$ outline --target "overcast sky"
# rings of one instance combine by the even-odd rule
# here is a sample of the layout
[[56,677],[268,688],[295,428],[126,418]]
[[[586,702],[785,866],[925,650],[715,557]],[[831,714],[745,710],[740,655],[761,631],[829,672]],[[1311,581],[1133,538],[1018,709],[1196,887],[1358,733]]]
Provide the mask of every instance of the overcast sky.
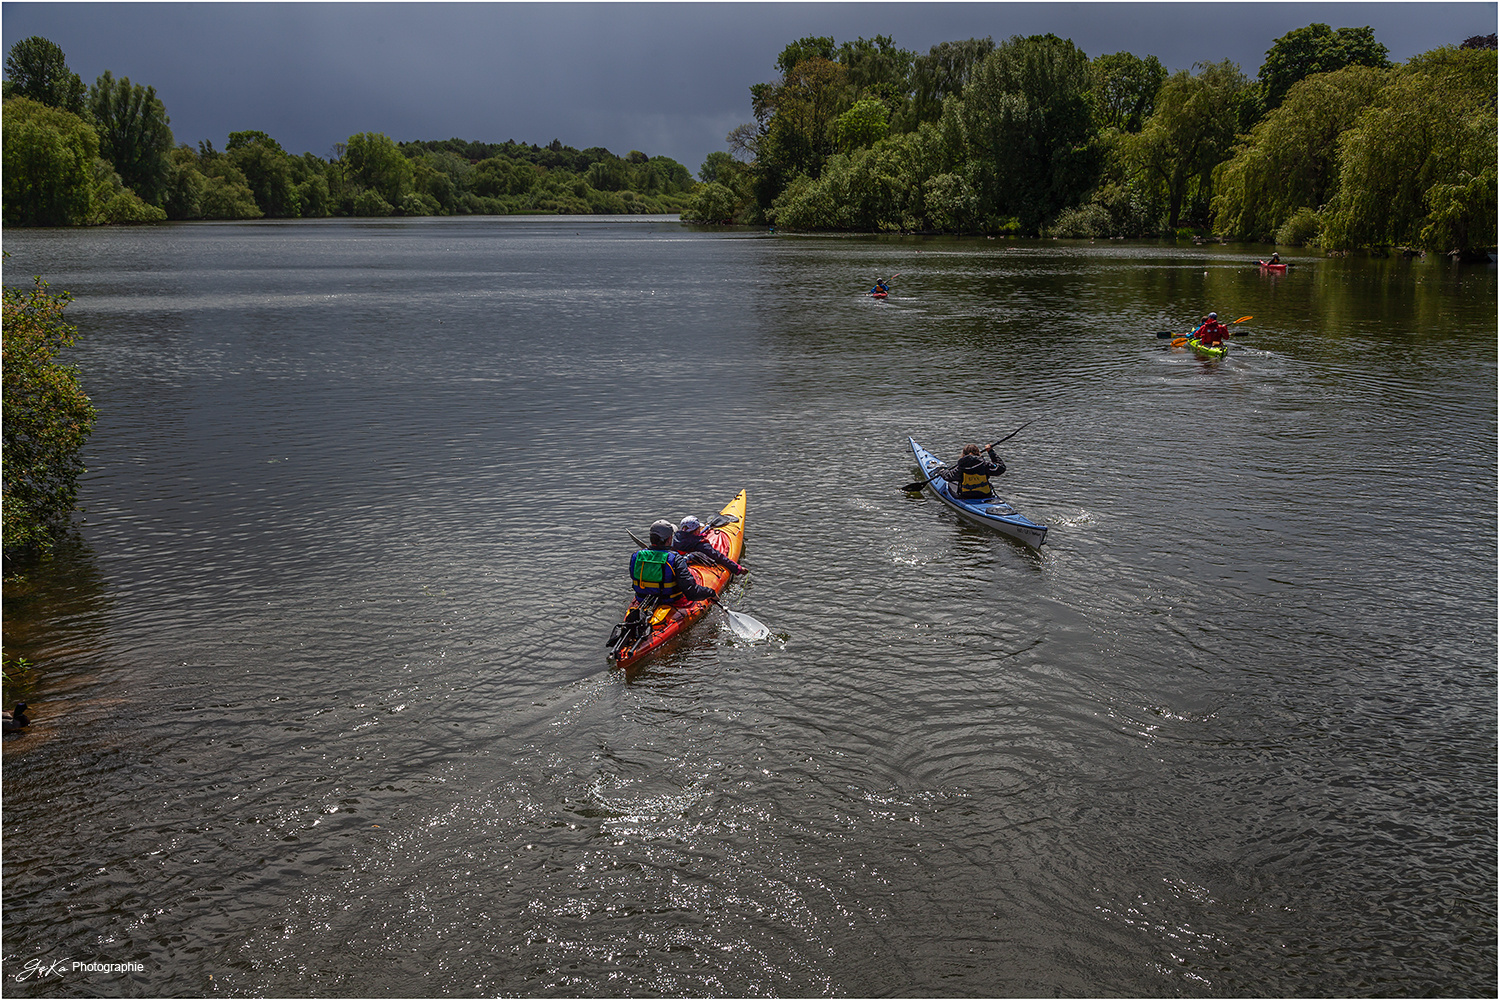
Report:
[[222,149],[231,130],[264,130],[290,152],[328,156],[333,145],[358,132],[381,132],[396,140],[450,139],[605,147],[621,156],[633,149],[674,158],[695,173],[734,126],[751,119],[748,87],[776,77],[775,60],[786,44],[806,35],[829,35],[839,42],[882,35],[919,54],[946,40],[1051,33],[1070,39],[1090,57],[1121,51],[1157,56],[1170,72],[1228,57],[1252,78],[1275,38],[1316,21],[1338,27],[1369,25],[1396,63],[1435,47],[1498,30],[1496,2],[1262,2],[1097,3],[925,3],[903,2],[797,3],[49,3],[5,2],[0,8],[4,48],[35,34],[53,41],[88,86],[104,71],[157,88],[179,144],[207,140]]

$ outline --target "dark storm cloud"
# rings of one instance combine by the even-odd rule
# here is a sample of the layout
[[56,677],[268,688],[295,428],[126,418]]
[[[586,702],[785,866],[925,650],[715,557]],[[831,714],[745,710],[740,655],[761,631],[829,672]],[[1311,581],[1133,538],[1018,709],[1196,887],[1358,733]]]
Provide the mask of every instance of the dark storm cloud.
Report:
[[544,144],[557,137],[567,145],[672,156],[694,171],[735,125],[750,119],[748,86],[775,77],[775,58],[786,44],[804,35],[830,35],[840,42],[883,34],[918,54],[945,40],[1051,33],[1071,39],[1090,56],[1120,51],[1157,56],[1170,71],[1229,57],[1252,77],[1274,39],[1316,21],[1337,27],[1370,25],[1397,63],[1426,50],[1497,30],[1495,3],[1258,3],[845,3],[817,4],[227,3],[5,3],[1,12],[5,48],[30,35],[44,36],[63,48],[71,68],[90,84],[104,69],[158,89],[179,142],[224,144],[229,131],[258,128],[292,151],[327,155],[333,144],[362,131],[382,132],[397,140],[457,138]]

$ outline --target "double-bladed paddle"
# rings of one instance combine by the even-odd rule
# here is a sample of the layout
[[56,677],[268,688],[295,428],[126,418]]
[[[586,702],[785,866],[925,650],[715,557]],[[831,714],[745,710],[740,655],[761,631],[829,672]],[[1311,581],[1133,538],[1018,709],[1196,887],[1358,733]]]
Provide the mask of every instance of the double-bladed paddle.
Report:
[[[896,277],[900,277],[900,273],[895,273],[890,278],[883,280],[878,280],[876,285],[883,284],[887,284]],[[871,295],[875,294],[875,290],[874,289],[864,294]]]
[[[900,490],[910,493],[919,492],[923,487],[939,476],[945,467],[940,467],[938,471],[921,481],[917,481],[903,486]],[[985,448],[984,452],[1012,438],[1031,423],[1035,423],[1034,419],[1027,422],[1008,435],[998,440]]]
[[[753,641],[765,639],[770,635],[770,629],[748,614],[732,611],[717,594],[710,601],[725,612],[733,632],[741,638]],[[738,516],[719,514],[710,519],[709,526],[714,527],[739,521]],[[643,548],[651,548],[627,528],[627,533],[637,545]]]
[[[1155,336],[1161,339],[1175,338],[1182,338],[1185,343],[1186,337],[1173,331],[1158,331]],[[1231,322],[1228,326],[1241,324],[1253,319],[1253,316],[1247,315]],[[1245,336],[1244,331],[1237,334],[1237,336]]]
[[[1158,338],[1173,338],[1170,342],[1170,346],[1177,347],[1185,345],[1192,335],[1179,335],[1166,331],[1157,333]],[[1252,319],[1251,314],[1237,319],[1225,326],[1231,326],[1241,324]],[[1230,336],[1245,336],[1245,332],[1230,332]]]

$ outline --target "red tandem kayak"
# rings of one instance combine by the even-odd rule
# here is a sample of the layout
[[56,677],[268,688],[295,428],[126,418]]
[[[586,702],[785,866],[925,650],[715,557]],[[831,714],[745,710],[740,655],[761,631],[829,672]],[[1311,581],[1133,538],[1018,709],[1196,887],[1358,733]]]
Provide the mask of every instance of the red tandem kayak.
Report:
[[[655,604],[644,606],[638,601],[631,601],[623,619],[615,628],[609,644],[608,660],[617,665],[627,667],[666,644],[707,613],[713,602],[705,599],[679,605]],[[708,538],[713,547],[737,562],[742,554],[747,494],[743,489],[711,522]],[[721,566],[693,564],[691,570],[701,584],[721,594],[733,576]]]

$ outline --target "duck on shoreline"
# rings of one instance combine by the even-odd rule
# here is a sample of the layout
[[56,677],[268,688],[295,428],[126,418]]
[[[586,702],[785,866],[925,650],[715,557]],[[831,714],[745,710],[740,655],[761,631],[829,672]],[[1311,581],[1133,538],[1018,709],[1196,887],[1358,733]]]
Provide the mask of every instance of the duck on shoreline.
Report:
[[23,702],[18,702],[14,711],[0,711],[0,730],[6,733],[23,731],[31,722],[24,712],[29,706]]

